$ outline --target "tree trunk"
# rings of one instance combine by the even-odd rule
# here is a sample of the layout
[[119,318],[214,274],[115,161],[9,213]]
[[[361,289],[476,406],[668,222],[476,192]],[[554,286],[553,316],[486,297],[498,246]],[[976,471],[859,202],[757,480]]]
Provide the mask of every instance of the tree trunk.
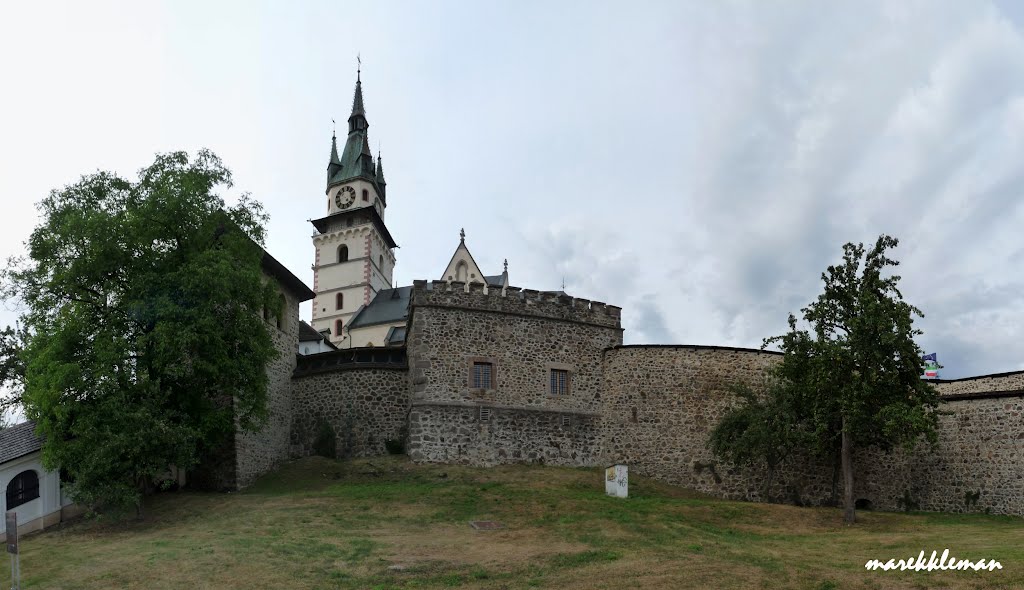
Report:
[[846,420],[844,416],[843,420],[842,439],[841,458],[843,475],[844,493],[844,520],[848,525],[856,522],[855,511],[854,492],[853,488],[854,482],[853,471],[852,448],[852,442],[850,434],[846,426]]

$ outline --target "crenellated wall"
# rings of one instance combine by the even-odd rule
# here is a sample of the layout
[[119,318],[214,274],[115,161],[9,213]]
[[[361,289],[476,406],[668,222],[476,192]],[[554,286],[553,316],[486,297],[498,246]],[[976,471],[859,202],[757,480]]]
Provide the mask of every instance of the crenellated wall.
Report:
[[[270,366],[270,422],[260,433],[236,435],[230,460],[218,477],[241,488],[285,458],[310,455],[323,422],[334,428],[339,457],[386,454],[385,441],[403,441],[412,460],[485,466],[519,462],[586,467],[624,461],[636,473],[726,498],[819,505],[833,503],[843,495],[834,465],[795,455],[785,462],[766,491],[764,471],[723,464],[706,448],[710,432],[736,400],[728,386],[739,380],[762,388],[766,370],[781,359],[780,353],[751,349],[683,345],[623,346],[619,307],[553,293],[441,281],[414,283],[410,303],[407,348],[363,348],[299,357],[284,355]],[[898,510],[908,505],[924,510],[977,511],[1024,515],[1024,371],[934,382],[944,399],[937,448],[919,447],[912,452],[857,449],[855,497],[877,509]],[[494,368],[492,388],[471,388],[473,362],[489,362]],[[551,369],[569,371],[569,391],[563,395],[549,390]],[[290,320],[273,335],[280,349],[297,338],[297,318]]]
[[[412,390],[409,453],[414,460],[463,462],[484,465],[521,461],[585,465],[600,463],[597,413],[601,406],[602,357],[604,348],[621,344],[620,308],[596,302],[528,290],[489,289],[479,284],[416,281],[413,288],[407,342]],[[481,390],[469,387],[473,362],[489,362],[494,368],[493,387]],[[549,390],[550,370],[568,370],[571,379],[568,394],[556,395]]]

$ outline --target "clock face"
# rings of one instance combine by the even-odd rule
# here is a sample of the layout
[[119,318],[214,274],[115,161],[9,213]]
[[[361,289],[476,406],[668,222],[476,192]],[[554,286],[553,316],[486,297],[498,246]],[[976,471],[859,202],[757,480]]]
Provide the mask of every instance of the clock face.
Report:
[[335,197],[335,203],[338,208],[346,209],[354,203],[355,199],[355,190],[350,186],[346,186],[339,190]]

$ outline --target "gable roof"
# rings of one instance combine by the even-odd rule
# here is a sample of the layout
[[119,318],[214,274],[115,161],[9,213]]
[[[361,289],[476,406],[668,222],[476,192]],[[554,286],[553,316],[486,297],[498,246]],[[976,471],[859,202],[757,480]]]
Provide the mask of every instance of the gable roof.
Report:
[[390,289],[384,289],[378,292],[369,305],[363,307],[349,322],[348,326],[349,330],[371,325],[401,322],[407,318],[408,308],[412,290],[412,286],[407,286]]
[[299,329],[299,342],[320,341],[326,338],[312,326],[304,320],[300,320]]
[[35,434],[35,421],[28,421],[0,430],[0,465],[41,449],[43,440]]

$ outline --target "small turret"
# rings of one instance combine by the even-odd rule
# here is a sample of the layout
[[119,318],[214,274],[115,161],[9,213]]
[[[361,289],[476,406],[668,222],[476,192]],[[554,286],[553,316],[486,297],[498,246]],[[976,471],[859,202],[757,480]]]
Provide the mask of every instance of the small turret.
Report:
[[379,151],[377,160],[375,176],[382,195],[383,196],[386,190],[386,184],[383,171],[382,162],[382,158]]
[[327,184],[330,185],[333,178],[342,168],[339,156],[338,156],[336,136],[333,132],[332,135],[332,143],[329,164],[327,170]]

